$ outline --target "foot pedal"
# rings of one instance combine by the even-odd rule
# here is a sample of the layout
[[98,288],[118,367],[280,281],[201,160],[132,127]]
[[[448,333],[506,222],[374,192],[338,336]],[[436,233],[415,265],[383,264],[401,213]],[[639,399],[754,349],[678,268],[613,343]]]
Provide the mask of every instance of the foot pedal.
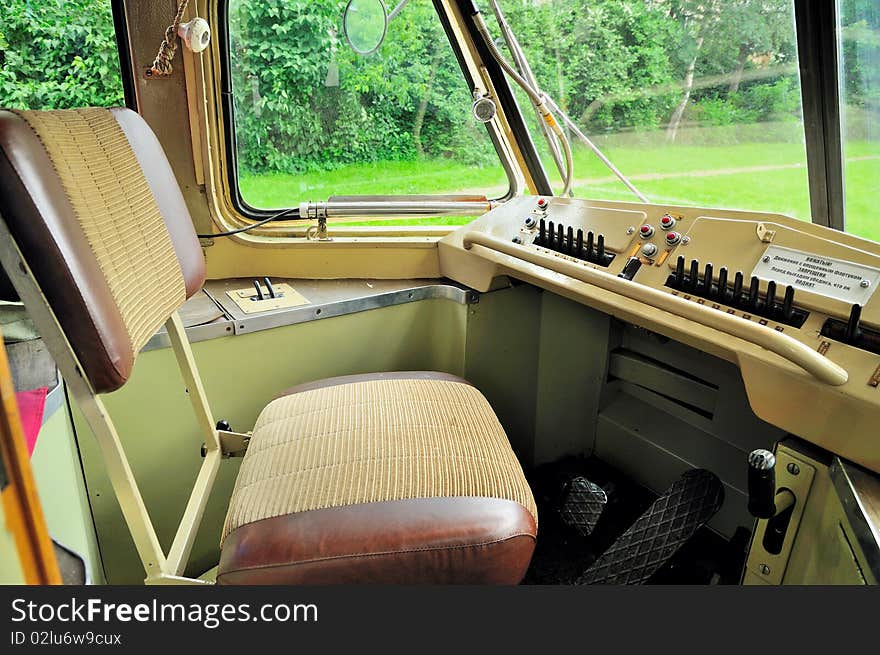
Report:
[[721,481],[711,472],[699,468],[687,472],[678,480],[631,526],[611,545],[574,584],[642,584],[667,562],[690,537],[716,513],[722,504],[724,495]]
[[560,517],[563,523],[576,531],[582,536],[589,536],[595,528],[603,512],[608,501],[607,494],[602,488],[583,477],[575,477],[566,486],[565,497],[559,510]]

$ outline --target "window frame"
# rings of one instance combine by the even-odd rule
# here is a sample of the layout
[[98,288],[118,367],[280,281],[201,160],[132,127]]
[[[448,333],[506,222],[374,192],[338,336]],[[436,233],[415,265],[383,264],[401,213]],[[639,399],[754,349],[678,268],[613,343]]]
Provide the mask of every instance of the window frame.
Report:
[[[219,55],[218,89],[220,93],[219,104],[222,120],[222,137],[224,141],[226,177],[232,208],[240,217],[249,221],[258,221],[276,214],[285,208],[260,208],[252,206],[243,198],[239,187],[234,103],[232,83],[229,12],[230,0],[220,0],[216,3],[219,28],[216,32]],[[512,90],[505,76],[495,77],[491,68],[501,73],[500,67],[493,61],[478,36],[474,40],[483,61],[478,63],[486,68],[505,119],[533,178],[538,171],[547,179],[536,150],[514,99]],[[508,190],[503,196],[488,199],[494,202],[504,202],[521,193],[522,171],[493,121],[485,126],[508,181]],[[460,44],[457,39],[443,0],[431,0],[463,76],[463,81],[470,89],[486,86],[483,82],[474,81]],[[302,221],[297,205],[315,199],[300,198],[294,200],[285,221]],[[431,231],[452,231],[456,226],[424,226]],[[377,233],[396,230],[395,226],[379,226],[368,229]],[[539,175],[535,184],[542,193],[550,188],[548,180],[545,188]],[[389,211],[388,221],[396,217],[405,218],[406,214]],[[459,7],[465,17],[472,10]],[[469,37],[474,38],[472,27],[468,21]],[[340,188],[338,195],[353,198]],[[388,194],[390,200],[400,194]],[[542,168],[534,170],[535,161]],[[453,0],[453,4],[470,5]],[[524,133],[529,141],[521,140]],[[428,198],[435,194],[424,194]]]
[[845,232],[845,164],[842,134],[841,89],[841,51],[839,39],[839,22],[838,0],[794,0],[797,45],[800,74],[809,188],[812,222]]

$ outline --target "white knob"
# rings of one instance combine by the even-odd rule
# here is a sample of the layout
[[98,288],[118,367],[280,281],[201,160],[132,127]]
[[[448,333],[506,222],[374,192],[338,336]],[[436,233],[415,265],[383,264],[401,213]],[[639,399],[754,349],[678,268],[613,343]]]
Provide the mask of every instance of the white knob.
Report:
[[641,251],[644,256],[649,258],[655,256],[658,250],[657,246],[652,243],[647,243],[642,247]]
[[204,18],[197,17],[186,23],[180,23],[178,30],[178,34],[189,50],[195,53],[200,53],[206,49],[210,41],[211,31],[208,23]]

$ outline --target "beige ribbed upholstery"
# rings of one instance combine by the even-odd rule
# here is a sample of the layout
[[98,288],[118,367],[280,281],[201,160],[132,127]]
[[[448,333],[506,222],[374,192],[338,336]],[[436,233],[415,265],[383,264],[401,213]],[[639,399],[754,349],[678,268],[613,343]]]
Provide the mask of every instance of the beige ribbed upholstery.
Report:
[[155,332],[186,299],[183,275],[168,232],[144,173],[121,127],[109,110],[100,108],[41,112],[31,111],[16,112],[36,133],[50,158],[117,305],[131,341],[132,353],[137,353]]
[[223,539],[239,526],[263,519],[310,510],[381,501],[441,497],[491,497],[519,502],[538,520],[534,499],[502,428],[487,401],[477,389],[464,383],[433,380],[404,379],[370,381],[315,389],[280,398],[269,404],[259,416],[238,476],[223,531]]

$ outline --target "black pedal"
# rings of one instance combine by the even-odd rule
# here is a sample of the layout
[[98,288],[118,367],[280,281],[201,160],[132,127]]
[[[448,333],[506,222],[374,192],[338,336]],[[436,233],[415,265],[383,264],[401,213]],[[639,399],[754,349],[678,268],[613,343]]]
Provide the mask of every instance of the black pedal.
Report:
[[608,502],[607,494],[602,488],[583,477],[576,477],[567,483],[563,501],[559,509],[560,517],[563,523],[576,531],[582,536],[589,536],[595,528]]
[[632,525],[609,547],[574,584],[640,584],[646,581],[664,565],[721,507],[724,495],[722,482],[713,473],[699,468],[685,473]]

